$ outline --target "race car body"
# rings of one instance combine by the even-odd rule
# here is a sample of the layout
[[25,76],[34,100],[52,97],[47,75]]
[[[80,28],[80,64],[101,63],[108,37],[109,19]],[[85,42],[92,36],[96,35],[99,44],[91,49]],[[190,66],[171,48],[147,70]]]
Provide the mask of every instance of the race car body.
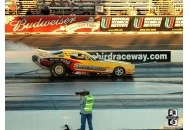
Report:
[[38,49],[36,49],[37,55],[33,55],[32,58],[33,62],[34,62],[38,65],[43,68],[49,69],[52,75],[57,77],[60,76],[65,76],[66,74],[78,72],[84,73],[83,72],[87,73],[91,75],[102,74],[111,74],[115,76],[122,76],[126,74],[130,74],[130,75],[134,74],[135,69],[135,65],[134,65],[129,62],[125,62],[113,60],[105,60],[107,59],[100,60],[97,58],[84,51],[74,50],[70,49],[66,49],[55,51],[49,51]]

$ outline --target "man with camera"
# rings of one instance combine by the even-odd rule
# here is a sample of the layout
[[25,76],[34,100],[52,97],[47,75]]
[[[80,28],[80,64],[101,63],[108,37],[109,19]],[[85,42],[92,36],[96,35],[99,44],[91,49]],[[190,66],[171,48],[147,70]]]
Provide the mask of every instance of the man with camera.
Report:
[[81,92],[76,92],[76,95],[80,95],[80,99],[81,111],[80,110],[81,118],[81,126],[80,130],[85,130],[86,123],[86,119],[88,122],[89,130],[93,130],[92,121],[92,110],[94,101],[94,97],[92,95],[91,96],[89,91],[88,91],[85,91]]

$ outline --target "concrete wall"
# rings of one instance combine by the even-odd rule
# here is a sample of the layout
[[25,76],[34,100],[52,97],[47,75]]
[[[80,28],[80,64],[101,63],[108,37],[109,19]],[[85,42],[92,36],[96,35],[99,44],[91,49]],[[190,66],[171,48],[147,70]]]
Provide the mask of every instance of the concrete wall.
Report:
[[[32,50],[28,51],[5,51],[5,63],[33,63],[31,58],[32,56],[32,55],[36,54],[35,51],[31,51]],[[183,50],[168,50],[171,51],[171,62],[183,62]],[[137,52],[139,51],[137,50],[132,50]],[[147,51],[151,51],[149,50],[144,50]]]
[[[123,109],[119,110],[115,109],[113,110],[94,110],[93,113],[93,122],[94,130],[124,130],[131,129],[160,129],[164,127],[169,127],[167,123],[167,121],[166,117],[168,113],[168,109]],[[80,119],[79,110],[48,110],[44,111],[6,111],[5,114],[6,119],[5,122],[5,126],[6,130],[63,130],[65,129],[64,125],[67,124],[70,128],[72,130],[76,130],[81,127],[80,126]],[[180,119],[178,121],[178,126],[182,126],[183,113],[183,109],[178,109],[178,115]],[[86,126],[87,130],[88,130],[88,125]]]

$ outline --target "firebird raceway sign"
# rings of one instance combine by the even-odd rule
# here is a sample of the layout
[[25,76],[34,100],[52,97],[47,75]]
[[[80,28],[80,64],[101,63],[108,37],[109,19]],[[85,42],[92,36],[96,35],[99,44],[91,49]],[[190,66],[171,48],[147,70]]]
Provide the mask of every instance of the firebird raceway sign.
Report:
[[36,33],[45,32],[49,33],[62,32],[74,33],[75,32],[145,32],[168,31],[172,32],[173,31],[178,31],[182,32],[183,30],[183,17],[181,16],[99,16],[99,17],[95,19],[95,16],[62,16],[56,15],[44,16],[38,15],[40,16],[5,16],[5,33]]

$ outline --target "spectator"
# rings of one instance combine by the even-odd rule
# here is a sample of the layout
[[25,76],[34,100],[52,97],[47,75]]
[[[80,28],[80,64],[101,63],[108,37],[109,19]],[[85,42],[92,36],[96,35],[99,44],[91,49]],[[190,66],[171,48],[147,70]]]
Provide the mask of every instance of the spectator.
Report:
[[152,16],[157,15],[154,10],[155,9],[150,9],[150,11],[145,15],[150,16]]
[[86,8],[83,14],[84,15],[90,15],[90,13]]
[[17,6],[15,0],[11,0],[11,4],[9,6],[9,12],[11,15],[16,14]]
[[122,11],[120,11],[117,13],[117,17],[118,16],[122,15]]
[[170,15],[169,11],[167,9],[164,13],[164,15]]
[[95,13],[94,21],[97,21],[95,22],[100,21],[100,16],[97,10]]
[[62,8],[64,5],[64,4],[63,0],[59,0],[61,1],[59,3]]
[[47,6],[48,6],[45,2],[45,0],[44,0],[40,3],[39,8],[40,13],[42,16],[42,10],[44,10],[44,7]]
[[80,0],[79,3],[78,11],[83,10],[83,4],[82,0]]
[[47,5],[46,7],[45,5],[44,9],[41,10],[41,14],[44,15],[49,15],[50,13],[50,11]]
[[75,14],[73,10],[70,15],[71,16],[75,16]]
[[74,0],[67,0],[68,5],[71,7],[71,11],[75,11],[74,10],[73,6],[76,6],[74,2]]
[[137,15],[142,15],[139,8],[138,10],[137,8]]
[[[55,7],[56,5],[55,0],[52,0],[50,3],[50,7]],[[55,12],[57,10],[53,9],[52,8],[52,12]]]
[[42,5],[44,9],[45,6],[48,6],[45,1],[46,0],[43,0],[41,3],[41,7]]
[[21,6],[20,5],[19,0],[17,0],[15,1],[17,12],[17,14],[19,14],[21,10]]
[[30,7],[26,13],[26,15],[32,15],[32,14]]
[[52,0],[50,3],[51,8],[52,7],[55,7],[56,5],[55,0]]
[[179,14],[179,15],[183,15],[183,9],[182,9]]
[[134,16],[138,15],[137,14],[136,8],[134,7],[133,7],[130,12],[129,15]]

